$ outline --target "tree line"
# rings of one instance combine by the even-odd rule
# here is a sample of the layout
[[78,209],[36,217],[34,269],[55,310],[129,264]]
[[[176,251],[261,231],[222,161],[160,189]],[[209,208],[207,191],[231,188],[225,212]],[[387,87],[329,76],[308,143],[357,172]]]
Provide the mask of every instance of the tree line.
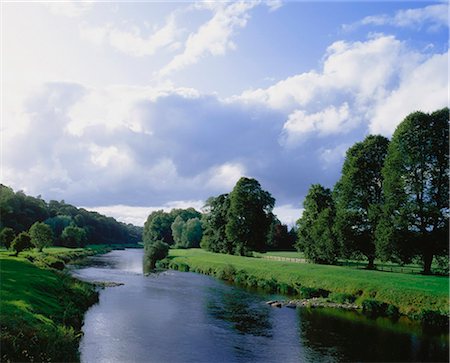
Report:
[[313,262],[332,264],[336,263],[338,258],[367,258],[369,269],[374,268],[374,259],[378,258],[383,261],[392,261],[403,264],[419,260],[423,267],[423,273],[430,274],[433,258],[440,260],[448,267],[449,168],[449,109],[445,108],[430,114],[415,112],[407,116],[397,127],[391,140],[379,135],[370,135],[347,150],[341,177],[332,190],[318,184],[312,185],[305,199],[303,216],[297,221],[298,233],[297,249],[304,252],[307,258]]
[[88,244],[136,244],[142,240],[142,227],[116,221],[114,218],[73,206],[62,201],[51,200],[47,203],[40,196],[36,197],[29,196],[21,191],[15,192],[9,187],[0,184],[0,243],[7,248],[13,248],[16,252],[34,246],[40,250],[44,247],[51,245],[70,247],[82,247]]
[[262,189],[258,180],[242,177],[231,192],[208,199],[201,213],[191,208],[186,210],[178,209],[167,212],[160,210],[150,214],[144,227],[143,239],[151,256],[165,257],[170,246],[181,248],[199,247],[214,252],[242,255],[250,255],[252,251],[287,250],[294,248],[304,253],[306,258],[314,263],[337,264],[339,259],[367,259],[369,269],[374,268],[375,258],[403,264],[420,260],[425,274],[430,273],[433,258],[448,266],[449,162],[449,109],[445,108],[430,114],[415,112],[409,115],[399,124],[390,140],[380,135],[370,135],[347,150],[341,176],[332,190],[319,184],[311,185],[303,204],[304,210],[295,227],[290,230],[277,219],[273,212],[275,200],[270,193]]
[[285,250],[294,249],[296,234],[294,229],[288,230],[287,226],[281,223],[272,212],[276,200],[268,192],[263,190],[258,180],[242,177],[230,193],[209,198],[203,208],[203,214],[191,208],[187,209],[175,209],[170,212],[156,211],[150,214],[144,226],[143,238],[147,256],[151,268],[154,268],[156,261],[163,258],[167,255],[169,247],[182,248],[190,248],[199,247],[214,252],[242,255],[250,255],[252,251],[265,251],[271,249]]

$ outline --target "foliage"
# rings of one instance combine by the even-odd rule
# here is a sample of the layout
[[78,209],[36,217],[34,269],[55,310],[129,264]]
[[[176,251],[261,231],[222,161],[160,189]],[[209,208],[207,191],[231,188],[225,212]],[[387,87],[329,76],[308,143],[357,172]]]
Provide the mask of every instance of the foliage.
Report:
[[201,245],[202,248],[213,252],[226,253],[230,254],[233,253],[233,244],[228,239],[226,235],[226,230],[225,230],[228,219],[228,212],[230,204],[229,194],[223,194],[216,197],[210,197],[207,201],[204,208],[205,208],[206,212],[203,217],[204,230]]
[[387,259],[397,258],[407,263],[415,253],[423,257],[423,273],[430,274],[432,261],[435,255],[444,255],[448,254],[449,178],[449,112],[448,107],[430,114],[416,112],[408,115],[395,131],[391,141],[383,170],[385,203],[383,211],[383,217],[377,229],[377,248],[379,255]]
[[172,233],[176,248],[196,248],[200,246],[200,242],[202,238],[203,233],[203,229],[201,221],[197,218],[193,218],[189,219],[185,222],[181,216],[177,216],[177,217],[171,226]]
[[358,142],[348,149],[342,170],[342,175],[335,187],[334,192],[336,202],[336,215],[335,230],[347,256],[351,256],[358,252],[363,254],[369,261],[368,268],[374,268],[375,250],[375,230],[379,221],[384,201],[382,187],[383,183],[382,170],[389,143],[388,139],[379,135],[370,135],[362,142]]
[[16,234],[23,231],[28,231],[31,226],[36,222],[44,222],[52,228],[55,239],[55,244],[61,245],[61,233],[69,224],[73,223],[77,226],[85,229],[87,233],[87,240],[102,244],[136,244],[142,240],[142,228],[116,221],[114,218],[104,216],[96,212],[88,211],[82,208],[77,208],[62,201],[56,201],[52,200],[47,203],[39,197],[26,196],[23,192],[19,191],[15,193],[12,189],[4,185],[0,185],[0,228],[9,227],[13,229]]
[[200,246],[200,242],[202,238],[203,230],[201,221],[197,218],[191,218],[184,224],[182,232],[181,241],[181,246],[188,248],[196,248]]
[[75,248],[83,246],[86,244],[87,236],[85,229],[78,227],[74,225],[70,225],[64,229],[61,235],[61,239],[62,243],[65,247]]
[[343,293],[357,296],[356,304],[360,304],[364,299],[373,299],[396,306],[400,309],[400,313],[409,315],[413,317],[425,309],[437,311],[441,314],[448,314],[449,294],[449,281],[447,277],[426,276],[418,274],[389,273],[363,269],[355,269],[337,266],[302,263],[293,263],[256,258],[228,255],[213,253],[199,249],[170,249],[170,264],[187,264],[191,271],[207,274],[215,275],[227,265],[232,265],[236,272],[235,279],[244,285],[258,287],[258,280],[276,280],[278,291],[289,286],[289,290],[299,292],[301,287],[312,287],[329,291],[333,293]]
[[30,235],[26,232],[21,232],[20,234],[15,237],[11,244],[11,248],[16,252],[16,256],[21,252],[32,247]]
[[64,229],[68,226],[74,223],[72,217],[67,215],[56,215],[56,216],[49,218],[44,221],[45,224],[49,225],[52,230],[56,243],[60,245],[61,243],[61,235]]
[[36,222],[30,227],[29,234],[31,239],[31,243],[41,252],[43,248],[51,245],[53,240],[53,233],[51,228],[47,224],[40,222]]
[[148,217],[144,225],[143,238],[144,243],[151,243],[160,240],[172,246],[176,242],[172,233],[172,225],[177,218],[180,217],[178,221],[182,220],[185,222],[190,219],[197,218],[201,218],[201,214],[193,208],[186,209],[174,209],[169,213],[160,210],[152,212]]
[[154,269],[156,265],[156,262],[163,259],[167,257],[169,248],[168,244],[165,243],[161,241],[156,241],[152,243],[145,246],[145,262],[150,270]]
[[266,243],[269,227],[272,221],[271,214],[275,201],[269,192],[262,190],[258,180],[242,177],[237,183],[229,196],[230,202],[225,229],[227,238],[233,245],[233,253],[241,255],[245,255],[252,251],[264,251],[266,248]]
[[3,246],[8,249],[10,248],[11,244],[15,237],[15,234],[13,229],[8,227],[4,227],[0,233],[0,245]]
[[290,250],[295,250],[294,245],[296,241],[297,237],[297,233],[294,228],[288,231],[287,225],[283,224],[272,214],[272,221],[270,225],[267,237],[267,250],[284,250],[282,251]]
[[301,218],[297,221],[298,233],[298,241],[296,246],[298,250],[304,252],[306,258],[313,262],[327,264],[332,264],[336,262],[339,255],[340,249],[337,241],[333,232],[333,227],[335,212],[331,191],[327,188],[323,188],[319,183],[311,186],[305,199],[304,204],[304,210]]

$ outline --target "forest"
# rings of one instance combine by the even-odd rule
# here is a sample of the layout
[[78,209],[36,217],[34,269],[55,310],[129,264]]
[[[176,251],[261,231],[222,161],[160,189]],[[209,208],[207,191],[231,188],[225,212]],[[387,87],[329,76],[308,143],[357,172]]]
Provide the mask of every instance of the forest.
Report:
[[88,244],[136,244],[142,240],[142,228],[129,224],[125,224],[107,216],[68,204],[63,201],[50,200],[48,203],[40,197],[27,196],[22,190],[15,192],[9,187],[0,184],[0,242],[4,247],[13,249],[17,252],[35,245],[38,249],[51,245],[69,247],[83,247]]

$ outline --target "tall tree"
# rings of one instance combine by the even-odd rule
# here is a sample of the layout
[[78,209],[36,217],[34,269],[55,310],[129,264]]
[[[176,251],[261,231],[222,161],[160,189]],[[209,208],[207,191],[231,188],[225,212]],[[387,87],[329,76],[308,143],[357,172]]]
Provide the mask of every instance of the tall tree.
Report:
[[271,213],[276,200],[268,192],[263,190],[257,180],[249,178],[242,177],[237,183],[230,195],[230,207],[228,211],[228,220],[226,226],[226,233],[227,239],[233,243],[235,254],[245,255],[251,251],[264,251],[266,248],[267,235],[272,221]]
[[30,227],[29,234],[31,239],[31,243],[37,248],[41,253],[43,248],[51,245],[53,241],[53,233],[51,228],[47,224],[40,222],[36,222]]
[[233,254],[233,246],[232,242],[228,240],[226,233],[226,225],[228,221],[228,212],[230,205],[229,194],[223,194],[216,197],[209,197],[204,207],[205,213],[202,219],[204,226],[204,230],[201,244],[201,248],[214,252]]
[[342,175],[335,187],[336,219],[335,228],[336,234],[344,248],[344,252],[347,256],[360,253],[368,259],[368,268],[373,270],[375,255],[375,232],[380,218],[384,200],[382,187],[383,183],[382,170],[388,149],[389,139],[379,135],[371,135],[366,137],[364,141],[355,144],[347,150],[346,157],[342,170]]
[[386,258],[396,254],[403,259],[407,256],[404,250],[416,250],[423,260],[423,273],[430,274],[434,255],[444,255],[448,252],[449,178],[449,109],[445,108],[430,114],[416,112],[409,115],[399,124],[392,137],[383,171],[385,204],[383,218],[377,231],[377,246]]
[[306,258],[311,261],[317,263],[334,264],[339,256],[340,248],[337,240],[333,232],[333,227],[335,215],[335,209],[331,190],[319,184],[313,184],[310,188],[303,204],[304,210],[301,218],[297,222],[298,232],[298,238],[296,248],[300,251],[304,252]]

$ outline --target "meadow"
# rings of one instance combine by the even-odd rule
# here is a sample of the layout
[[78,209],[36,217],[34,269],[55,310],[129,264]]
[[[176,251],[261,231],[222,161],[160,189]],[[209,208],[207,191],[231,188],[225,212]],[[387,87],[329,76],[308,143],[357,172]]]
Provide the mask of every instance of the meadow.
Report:
[[[199,249],[171,249],[168,264],[170,268],[193,271],[212,275],[237,282],[242,282],[246,285],[276,290],[293,295],[300,294],[302,289],[321,289],[327,292],[337,294],[345,294],[353,296],[357,303],[361,304],[366,300],[373,300],[392,305],[398,308],[402,314],[408,315],[416,318],[431,311],[448,316],[449,296],[449,278],[444,276],[430,276],[392,272],[374,271],[346,267],[281,261],[260,258],[236,256],[209,252]],[[283,252],[284,257],[288,256]]]

